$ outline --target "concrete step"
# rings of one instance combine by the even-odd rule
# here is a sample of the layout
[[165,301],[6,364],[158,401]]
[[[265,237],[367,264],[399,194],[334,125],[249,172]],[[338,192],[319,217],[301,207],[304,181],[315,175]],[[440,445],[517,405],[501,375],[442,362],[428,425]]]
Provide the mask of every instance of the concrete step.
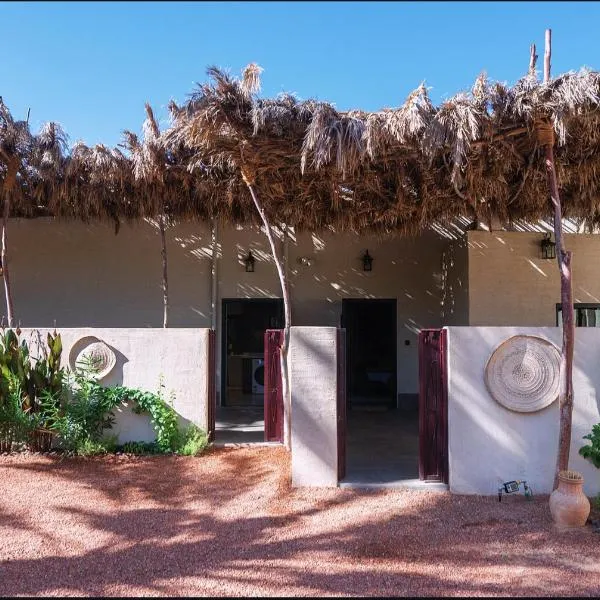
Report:
[[410,489],[424,491],[449,491],[449,486],[443,483],[425,482],[419,479],[405,479],[401,480],[380,482],[372,481],[362,481],[355,479],[346,478],[338,484],[340,488],[363,489]]

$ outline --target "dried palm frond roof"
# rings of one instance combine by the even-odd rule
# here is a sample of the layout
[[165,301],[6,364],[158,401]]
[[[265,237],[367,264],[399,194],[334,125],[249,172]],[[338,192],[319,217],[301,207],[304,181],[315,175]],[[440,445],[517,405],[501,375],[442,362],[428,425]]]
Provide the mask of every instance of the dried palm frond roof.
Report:
[[[585,220],[590,227],[600,224],[600,73],[588,70],[563,74],[543,85],[530,73],[512,86],[489,81],[485,74],[480,75],[469,92],[461,93],[436,106],[431,101],[423,83],[409,95],[402,107],[377,111],[338,111],[333,104],[311,100],[302,101],[286,93],[273,98],[258,98],[261,68],[251,63],[238,79],[216,68],[208,68],[209,81],[199,85],[182,107],[171,102],[172,127],[161,132],[148,105],[143,141],[129,131],[125,133],[126,154],[117,149],[77,145],[66,155],[57,135],[51,150],[39,150],[52,138],[51,129],[36,137],[29,153],[39,159],[26,160],[40,177],[31,179],[16,213],[29,203],[56,215],[119,220],[152,217],[164,211],[173,219],[217,219],[238,223],[259,221],[246,185],[252,183],[271,221],[316,231],[326,228],[414,233],[437,222],[462,216],[481,221],[535,221],[550,216],[552,210],[548,195],[542,147],[538,136],[553,130],[556,136],[556,163],[565,217]],[[0,153],[0,181],[6,171],[6,161]],[[0,117],[0,149],[5,143]]]
[[246,73],[238,80],[212,67],[208,72],[213,82],[200,85],[185,106],[174,114],[174,125],[166,135],[167,142],[175,141],[216,164],[224,164],[253,181],[272,218],[312,229],[333,226],[356,230],[381,229],[419,230],[435,220],[467,214],[482,221],[497,217],[504,221],[535,220],[551,215],[541,145],[536,141],[540,123],[551,123],[557,138],[556,158],[565,216],[586,219],[592,226],[600,222],[600,120],[600,73],[586,70],[564,74],[544,84],[529,74],[512,86],[489,82],[484,73],[478,77],[470,92],[457,95],[436,107],[430,100],[424,84],[411,93],[402,107],[372,112],[340,111],[327,102],[299,101],[287,94],[268,100],[257,99],[249,90]]

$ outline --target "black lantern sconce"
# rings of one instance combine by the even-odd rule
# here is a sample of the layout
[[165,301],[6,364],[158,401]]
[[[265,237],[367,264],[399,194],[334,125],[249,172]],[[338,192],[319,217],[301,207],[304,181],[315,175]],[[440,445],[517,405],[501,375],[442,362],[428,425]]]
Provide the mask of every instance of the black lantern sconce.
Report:
[[370,256],[368,251],[367,249],[362,257],[363,269],[363,271],[372,271],[372,264],[374,259]]
[[552,242],[550,233],[546,233],[543,238],[541,242],[541,255],[542,259],[556,259],[556,243]]
[[252,251],[249,251],[247,257],[244,259],[245,269],[246,272],[254,272],[255,268],[255,260],[251,252]]

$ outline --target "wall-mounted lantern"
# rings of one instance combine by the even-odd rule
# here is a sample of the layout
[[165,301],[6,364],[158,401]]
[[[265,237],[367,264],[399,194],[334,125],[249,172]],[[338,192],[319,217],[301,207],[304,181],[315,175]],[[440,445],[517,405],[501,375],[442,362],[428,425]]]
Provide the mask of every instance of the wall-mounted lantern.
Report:
[[541,248],[541,255],[542,259],[556,259],[556,245],[551,239],[551,233],[546,233],[540,244]]
[[372,271],[372,264],[374,259],[370,256],[368,251],[367,249],[362,257],[363,269],[363,271]]
[[246,272],[254,272],[255,268],[255,260],[251,252],[252,251],[249,251],[247,257],[244,259],[245,269]]
[[301,256],[297,258],[297,263],[302,266],[309,267],[313,266],[313,259],[310,257],[305,256]]

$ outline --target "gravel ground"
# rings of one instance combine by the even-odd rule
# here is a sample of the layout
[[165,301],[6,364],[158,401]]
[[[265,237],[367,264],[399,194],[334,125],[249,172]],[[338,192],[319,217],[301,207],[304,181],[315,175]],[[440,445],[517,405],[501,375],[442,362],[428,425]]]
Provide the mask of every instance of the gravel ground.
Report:
[[444,493],[411,491],[293,490],[289,488],[289,459],[283,448],[214,449],[201,458],[112,456],[98,459],[64,459],[40,455],[0,456],[0,595],[132,596],[174,595],[396,595],[490,596],[495,595],[597,595],[600,591],[600,536],[589,527],[570,533],[556,533],[549,516],[546,497],[536,497],[534,503],[526,502],[521,494],[505,498],[459,497]]

